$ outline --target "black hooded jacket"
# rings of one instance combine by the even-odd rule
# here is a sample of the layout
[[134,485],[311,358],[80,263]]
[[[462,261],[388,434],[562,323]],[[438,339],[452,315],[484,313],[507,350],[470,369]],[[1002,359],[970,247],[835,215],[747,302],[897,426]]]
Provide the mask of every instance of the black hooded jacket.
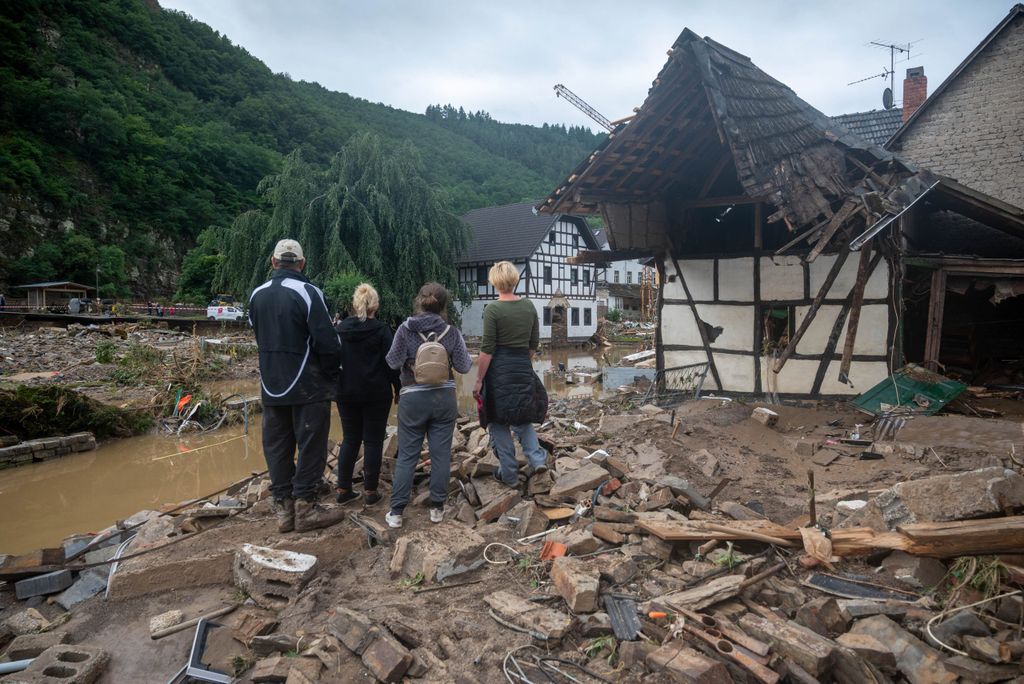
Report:
[[360,321],[358,317],[350,316],[334,326],[342,341],[342,372],[340,378],[337,399],[342,402],[368,402],[389,400],[400,391],[399,371],[392,370],[384,360],[392,344],[393,334],[389,326],[383,322],[375,319]]
[[299,272],[285,269],[273,270],[271,279],[253,291],[249,304],[249,319],[254,331],[258,347],[263,404],[269,406],[300,405],[335,399],[341,355],[340,340],[331,325],[331,320],[321,291]]

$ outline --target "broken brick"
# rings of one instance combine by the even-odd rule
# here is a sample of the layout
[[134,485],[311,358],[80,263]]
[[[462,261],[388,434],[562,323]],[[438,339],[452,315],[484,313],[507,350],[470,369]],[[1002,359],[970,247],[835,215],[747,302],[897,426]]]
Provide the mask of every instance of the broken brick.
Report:
[[376,639],[365,649],[361,656],[364,664],[377,679],[383,682],[400,682],[414,661],[412,654],[393,637],[387,634],[380,633]]
[[369,619],[360,613],[342,606],[337,606],[334,614],[329,622],[329,630],[344,646],[357,655],[361,655],[377,635],[378,630]]
[[583,562],[570,557],[561,557],[554,560],[551,567],[550,576],[556,590],[574,613],[589,613],[597,610],[597,601],[599,586],[598,574],[587,569]]
[[670,642],[648,654],[646,660],[649,667],[658,672],[663,672],[674,682],[698,684],[729,684],[733,681],[724,663],[707,657],[696,651],[676,642]]

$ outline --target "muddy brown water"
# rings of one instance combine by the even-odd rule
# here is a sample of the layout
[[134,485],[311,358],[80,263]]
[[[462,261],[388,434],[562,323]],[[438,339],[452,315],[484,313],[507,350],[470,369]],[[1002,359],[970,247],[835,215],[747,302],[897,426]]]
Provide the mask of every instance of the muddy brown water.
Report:
[[[103,444],[95,450],[51,461],[0,471],[0,553],[19,554],[44,546],[56,546],[68,535],[98,531],[138,511],[203,496],[265,468],[260,441],[260,417],[253,416],[247,436],[239,425],[203,435],[175,437],[153,433]],[[534,366],[544,379],[551,398],[588,397],[600,391],[600,384],[568,385],[548,371],[562,363],[567,368],[598,368],[636,350],[633,346],[623,346],[595,355],[580,351],[552,351],[535,358]],[[475,370],[457,379],[460,410],[464,413],[476,412],[472,392]],[[235,392],[250,396],[258,392],[257,381],[235,381],[217,384],[212,388],[223,396]],[[339,440],[342,434],[337,412],[332,412],[331,439]]]

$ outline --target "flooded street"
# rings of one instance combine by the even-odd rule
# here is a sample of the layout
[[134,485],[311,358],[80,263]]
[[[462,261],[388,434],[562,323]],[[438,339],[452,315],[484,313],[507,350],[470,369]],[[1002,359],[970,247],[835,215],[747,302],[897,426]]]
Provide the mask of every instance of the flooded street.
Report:
[[[152,509],[205,495],[265,468],[260,442],[260,418],[257,414],[251,421],[248,436],[244,436],[241,424],[203,435],[186,436],[181,439],[154,433],[108,443],[95,450],[41,463],[0,471],[0,517],[5,523],[0,534],[0,553],[23,553],[42,546],[57,546],[66,535],[99,530],[142,509]],[[553,368],[598,368],[636,350],[634,346],[614,347],[596,355],[583,351],[557,350],[536,357],[534,367],[544,380],[551,399],[580,396],[592,396],[601,391],[600,384],[566,385],[560,376],[546,372]],[[476,372],[457,377],[460,409],[465,414],[476,410],[471,391]],[[251,395],[258,393],[258,381],[217,384],[214,389],[224,395],[234,392]],[[336,412],[332,412],[331,440],[341,440],[340,422]]]

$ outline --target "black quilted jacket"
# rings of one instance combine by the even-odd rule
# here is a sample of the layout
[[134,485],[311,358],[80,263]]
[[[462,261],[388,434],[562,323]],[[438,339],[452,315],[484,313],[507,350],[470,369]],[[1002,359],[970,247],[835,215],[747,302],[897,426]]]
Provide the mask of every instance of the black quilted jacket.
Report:
[[543,422],[547,412],[548,398],[545,388],[533,369],[528,349],[522,348],[498,347],[495,351],[484,382],[483,393],[486,421],[504,425],[515,425]]

